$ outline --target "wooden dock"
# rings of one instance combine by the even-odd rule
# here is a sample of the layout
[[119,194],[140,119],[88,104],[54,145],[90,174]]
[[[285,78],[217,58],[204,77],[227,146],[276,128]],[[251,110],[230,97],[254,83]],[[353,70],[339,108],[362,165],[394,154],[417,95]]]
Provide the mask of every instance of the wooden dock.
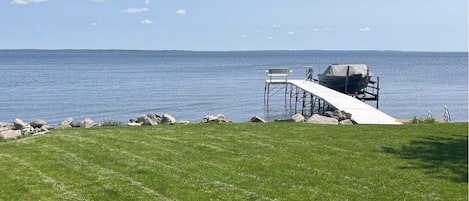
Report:
[[284,83],[293,85],[321,99],[329,104],[335,108],[346,112],[352,114],[352,119],[359,124],[402,124],[394,118],[358,99],[318,84],[310,81],[300,80],[284,80]]

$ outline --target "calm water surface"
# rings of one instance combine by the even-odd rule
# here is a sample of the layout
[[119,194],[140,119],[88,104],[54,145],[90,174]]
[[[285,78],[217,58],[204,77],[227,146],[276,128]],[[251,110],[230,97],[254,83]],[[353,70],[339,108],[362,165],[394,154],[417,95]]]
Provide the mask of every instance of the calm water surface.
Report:
[[237,122],[243,122],[256,115],[271,119],[282,117],[283,111],[279,105],[279,111],[264,112],[263,95],[265,75],[264,71],[268,68],[288,67],[293,70],[292,78],[304,79],[305,66],[314,66],[315,74],[324,71],[329,63],[366,63],[375,75],[380,77],[380,110],[396,118],[409,119],[415,116],[425,118],[429,109],[436,119],[441,119],[444,111],[444,105],[447,105],[454,121],[468,121],[468,62],[467,53],[409,52],[379,51],[268,51],[222,52],[154,51],[86,50],[0,50],[0,122],[12,122],[16,117],[28,121],[39,118],[55,124],[70,116],[79,120],[89,117],[97,121],[111,119],[125,122],[147,112],[168,113],[180,120],[199,121],[207,114],[222,113],[230,119]]

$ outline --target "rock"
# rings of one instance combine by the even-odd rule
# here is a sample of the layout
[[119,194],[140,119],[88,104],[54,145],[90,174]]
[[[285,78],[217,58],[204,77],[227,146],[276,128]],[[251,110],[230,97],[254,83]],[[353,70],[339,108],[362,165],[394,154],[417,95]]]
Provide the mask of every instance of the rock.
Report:
[[175,123],[180,124],[189,124],[190,122],[191,121],[183,120],[182,121],[178,121]]
[[12,130],[14,128],[13,124],[9,123],[0,122],[0,131],[7,130]]
[[86,128],[90,128],[97,125],[91,118],[85,118],[83,122],[81,123],[83,123],[83,127]]
[[72,127],[83,127],[83,125],[84,127],[83,122],[77,121],[75,120],[71,122],[70,125]]
[[26,128],[27,124],[20,119],[16,118],[13,125],[15,126],[13,127],[17,130],[20,130]]
[[168,124],[172,125],[176,123],[176,119],[172,116],[168,114],[163,114],[161,119],[161,123],[164,124]]
[[143,123],[130,122],[126,125],[131,126],[141,126],[142,124]]
[[35,128],[29,133],[27,134],[35,134],[41,132],[43,132],[41,128]]
[[343,115],[344,115],[346,119],[351,119],[352,118],[352,114],[344,111],[341,111]]
[[341,125],[352,125],[355,123],[350,119],[346,119],[341,121],[338,123]]
[[68,118],[66,119],[60,123],[58,124],[57,128],[60,129],[70,128],[72,127],[71,125],[74,120],[72,119],[74,118]]
[[296,115],[295,113],[292,117],[293,121],[296,122],[303,122],[305,121],[305,117],[302,115],[298,113]]
[[222,123],[231,122],[222,114],[217,114],[213,115],[208,115],[204,117],[202,121],[205,123],[213,122],[216,123]]
[[37,132],[31,135],[33,136],[42,135],[47,133],[44,131],[40,131],[42,132]]
[[252,117],[249,121],[249,122],[260,123],[266,123],[266,121],[262,118],[258,116],[256,116]]
[[313,114],[306,122],[308,123],[319,124],[329,124],[338,125],[338,120],[334,118],[322,116],[317,114]]
[[0,122],[0,132],[3,131],[9,130],[13,130],[14,127],[13,124],[8,123]]
[[43,125],[41,128],[40,126],[40,130],[45,132],[49,131],[50,127],[47,125]]
[[324,116],[334,118],[338,120],[339,121],[345,120],[346,118],[346,117],[343,113],[343,112],[339,110],[334,110],[336,111],[326,111],[324,114]]
[[45,125],[47,125],[47,122],[41,119],[35,119],[37,120],[32,120],[34,121],[30,122],[30,125],[34,128],[40,128]]
[[159,125],[157,124],[161,123],[161,117],[158,115],[154,113],[148,113],[145,115],[141,115],[137,118],[137,122],[140,123],[142,123],[142,125]]
[[33,127],[29,125],[25,127],[26,128],[21,129],[21,132],[26,135],[29,135],[34,133],[35,132],[35,128],[33,128]]
[[21,137],[21,131],[19,130],[8,130],[4,131],[0,131],[0,138],[2,139],[9,140],[13,140],[17,139]]

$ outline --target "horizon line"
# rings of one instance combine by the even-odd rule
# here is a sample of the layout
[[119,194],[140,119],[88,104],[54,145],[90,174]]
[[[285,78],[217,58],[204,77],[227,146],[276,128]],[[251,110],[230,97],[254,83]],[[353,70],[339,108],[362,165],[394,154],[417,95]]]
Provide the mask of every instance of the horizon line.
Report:
[[194,52],[256,52],[265,51],[263,52],[272,51],[272,52],[279,51],[337,51],[343,51],[366,52],[417,52],[440,53],[468,53],[468,50],[462,51],[447,51],[441,50],[437,51],[433,50],[391,50],[393,49],[387,50],[374,50],[370,49],[366,50],[362,50],[356,49],[357,50],[329,49],[267,49],[261,50],[263,49],[243,50],[194,50],[172,49],[130,49],[108,48],[109,49],[103,48],[63,48],[51,49],[43,48],[45,49],[37,48],[20,48],[16,49],[0,48],[0,51],[24,51],[28,50],[33,51],[165,51]]

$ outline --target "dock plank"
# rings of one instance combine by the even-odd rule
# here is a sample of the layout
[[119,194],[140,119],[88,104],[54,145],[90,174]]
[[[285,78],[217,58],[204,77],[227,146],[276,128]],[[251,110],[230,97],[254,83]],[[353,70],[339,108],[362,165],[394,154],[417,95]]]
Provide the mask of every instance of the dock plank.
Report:
[[396,119],[377,109],[355,98],[326,87],[309,81],[301,80],[288,80],[288,83],[292,84],[322,99],[334,107],[338,109],[352,114],[352,119],[359,124],[403,124],[395,120]]

